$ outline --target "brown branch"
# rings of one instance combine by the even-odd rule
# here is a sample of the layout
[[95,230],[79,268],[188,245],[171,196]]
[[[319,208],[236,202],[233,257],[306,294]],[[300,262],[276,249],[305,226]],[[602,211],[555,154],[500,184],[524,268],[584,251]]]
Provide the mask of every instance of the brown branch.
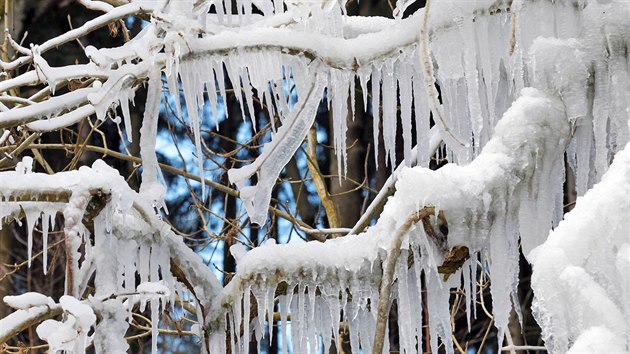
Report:
[[326,184],[319,168],[317,160],[317,155],[316,150],[317,144],[316,129],[314,124],[309,131],[307,142],[307,165],[319,196],[327,216],[330,228],[340,228],[340,222],[336,207],[326,187]]

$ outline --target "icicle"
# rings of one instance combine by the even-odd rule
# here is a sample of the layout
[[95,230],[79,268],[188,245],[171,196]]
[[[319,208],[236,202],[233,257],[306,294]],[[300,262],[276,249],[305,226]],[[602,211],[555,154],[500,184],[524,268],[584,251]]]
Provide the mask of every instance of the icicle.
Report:
[[337,157],[337,168],[339,181],[341,184],[341,178],[346,175],[347,167],[347,158],[346,143],[347,127],[348,105],[348,93],[349,83],[351,75],[345,71],[332,69],[330,72],[330,82],[328,86],[328,93],[332,102],[333,122],[333,132],[335,149]]
[[43,244],[42,248],[43,258],[43,272],[45,276],[47,274],[48,264],[48,257],[47,259],[48,253],[47,254],[48,246],[48,241],[49,221],[50,215],[44,212],[42,215],[41,225],[42,229],[42,234]]
[[250,310],[251,302],[250,300],[251,286],[247,286],[244,293],[243,302],[244,307],[243,312],[243,351],[245,354],[249,354],[250,330]]
[[[349,314],[347,319],[348,323],[350,340],[350,345],[352,349],[353,354],[360,354],[359,347],[359,330],[358,332],[359,325],[357,322],[356,314],[358,310],[357,308],[358,306],[354,300],[352,300],[347,303],[350,308]],[[353,293],[353,289],[349,290]]]
[[400,345],[400,352],[405,352],[410,353],[415,346],[413,333],[414,327],[411,318],[412,314],[411,309],[411,300],[409,296],[410,290],[409,288],[407,264],[408,254],[408,250],[403,249],[400,254],[396,268],[396,272],[398,291],[398,321]]
[[279,295],[279,304],[281,320],[281,324],[282,354],[288,354],[288,341],[289,343],[287,332],[287,320],[289,309],[290,304],[292,300],[293,288],[289,286],[287,289],[287,295]]
[[298,287],[298,292],[292,297],[290,305],[291,317],[292,315],[291,324],[291,331],[290,335],[292,347],[292,351],[298,353],[303,352],[301,347],[303,338],[299,335],[303,333],[302,326],[304,325],[303,316],[303,310],[300,309],[300,303],[303,301],[299,291],[299,284]]
[[[446,353],[453,354],[453,345],[451,335],[451,330],[449,304],[450,287],[449,283],[443,284],[437,273],[431,272],[425,276],[430,279],[426,282],[427,292],[427,312],[429,315],[430,341],[432,352],[438,353],[438,337],[445,346]],[[457,279],[457,274],[454,274],[450,279]]]
[[[463,279],[462,288],[465,294],[465,307],[466,315],[468,330],[470,333],[471,329],[471,279],[470,266],[467,264],[463,264],[462,269]],[[470,259],[467,263],[471,263]],[[474,280],[474,275],[473,278]]]
[[[257,305],[257,317],[258,327],[264,328],[265,316],[265,309],[267,305],[266,302],[266,296],[265,287],[255,283],[255,287],[248,286],[253,295]],[[269,326],[270,331],[272,330],[271,325],[271,321]],[[271,336],[270,339],[271,342]]]
[[231,329],[229,332],[230,343],[230,347],[232,352],[238,352],[239,350],[235,341],[235,336],[237,336],[235,328],[237,328],[236,325],[236,320],[233,311],[233,304],[231,308],[232,310],[227,312],[228,322]]
[[216,80],[213,69],[212,59],[208,59],[203,61],[204,68],[203,69],[201,75],[204,75],[204,83],[205,83],[208,100],[209,100],[212,112],[212,116],[215,123],[215,127],[217,131],[219,130],[218,107],[217,103],[216,84]]
[[373,126],[373,133],[375,164],[376,169],[378,169],[379,140],[380,114],[381,71],[380,66],[378,67],[374,66],[372,73],[371,83],[372,89],[372,104]]
[[[224,6],[224,0],[218,0],[214,2],[215,6],[219,25],[223,25],[224,17],[225,15],[226,17],[226,12]],[[231,14],[227,14],[228,17]]]
[[279,14],[284,12],[283,5],[283,0],[273,0],[274,10],[276,14]]
[[256,111],[254,110],[253,99],[253,94],[252,87],[250,81],[249,75],[249,71],[242,67],[240,74],[243,86],[243,90],[245,94],[247,106],[248,107],[250,119],[252,123],[253,130],[255,131],[256,123]]
[[219,2],[223,2],[227,19],[227,23],[228,27],[232,27],[233,16],[232,1],[230,0],[218,0]]
[[136,278],[136,256],[138,252],[138,248],[137,244],[135,240],[129,240],[121,251],[122,253],[121,258],[124,263],[124,278],[125,286],[124,288],[126,292],[133,292],[136,288],[135,280]]
[[201,125],[199,113],[200,104],[203,105],[203,87],[196,69],[195,61],[183,62],[181,64],[180,74],[189,120],[190,118],[190,127],[193,132],[197,156],[199,174],[202,178],[202,200],[205,200],[205,187],[203,163],[203,157],[201,141]]
[[472,17],[463,17],[461,21],[457,21],[461,36],[463,40],[464,48],[463,58],[467,92],[468,109],[472,123],[472,131],[474,135],[474,145],[475,155],[479,154],[481,145],[481,134],[483,127],[484,117],[482,116],[481,105],[479,97],[479,85],[476,54],[477,52],[476,47],[477,39],[476,41]]
[[[223,100],[224,111],[227,119],[228,115],[228,110],[225,106],[226,94],[225,80],[224,71],[224,66],[223,62],[221,58],[214,58],[214,57],[210,60],[208,60],[211,64],[213,68],[217,82],[218,83],[220,96]],[[238,99],[238,95],[236,95]]]
[[265,301],[265,306],[267,309],[267,315],[269,327],[269,343],[271,344],[273,340],[273,328],[275,323],[274,318],[274,299],[276,288],[275,284],[272,286],[267,286]]
[[[161,173],[158,162],[155,147],[162,92],[161,72],[157,67],[151,71],[149,81],[149,86],[142,123],[140,131],[140,153],[142,160],[143,167],[142,174],[142,183],[140,187],[140,193],[152,203],[155,205],[156,209],[166,209],[164,198],[166,187],[159,182],[158,177]],[[188,107],[193,107],[192,101],[188,101],[189,97],[187,97],[187,103]]]
[[477,299],[477,268],[478,264],[477,263],[479,258],[478,253],[471,255],[470,268],[471,278],[471,288],[472,298],[471,300],[473,305],[472,310],[473,308],[473,316],[476,320],[477,316],[476,307]]
[[306,318],[305,313],[306,305],[305,286],[302,282],[298,286],[297,301],[294,301],[298,307],[297,312],[292,308],[292,316],[298,315],[297,320],[292,320],[292,330],[297,323],[298,330],[296,331],[298,335],[298,342],[293,342],[294,347],[297,343],[297,348],[293,347],[295,351],[299,353],[306,352],[305,334]]
[[152,354],[157,354],[157,347],[158,325],[160,317],[158,313],[158,302],[156,299],[152,299],[150,304],[151,312],[151,333],[152,343],[151,350]]
[[407,63],[407,59],[401,59],[398,63],[399,72],[398,79],[400,106],[400,116],[402,124],[402,129],[404,148],[404,158],[406,166],[411,166],[412,154],[412,139],[411,135],[412,131],[412,104],[413,100],[412,77],[412,73],[411,66]]
[[[499,331],[498,341],[500,347],[502,343],[504,331],[507,327],[511,308],[510,295],[518,281],[518,246],[514,245],[511,239],[512,237],[506,227],[502,225],[492,232],[490,246],[490,271],[492,286],[490,287],[492,298],[492,303],[493,313],[495,320],[495,325]],[[498,219],[494,224],[503,224],[505,221]],[[498,218],[505,218],[508,216],[504,215]]]
[[384,65],[383,72],[382,90],[383,102],[383,134],[386,162],[391,168],[393,172],[396,166],[396,150],[395,145],[397,126],[397,91],[398,93],[395,77],[393,60],[387,60]]
[[[243,89],[239,72],[241,63],[240,64],[239,55],[230,55],[224,63],[228,76],[235,94],[235,96],[240,107],[240,110],[243,114],[243,119],[245,119],[245,106],[244,108],[242,93],[243,95]],[[220,77],[217,78],[220,79]]]
[[33,236],[33,230],[39,218],[40,214],[39,210],[34,210],[28,209],[26,210],[27,228],[27,232],[28,236],[27,243],[27,247],[28,267],[32,266],[31,265],[32,258]]
[[593,100],[593,121],[595,149],[595,169],[597,173],[597,180],[599,180],[608,167],[607,127],[609,118],[609,110],[611,93],[609,88],[608,65],[607,61],[601,60],[597,60],[594,66],[594,88],[595,94]]
[[[427,167],[430,159],[429,153],[429,116],[430,112],[426,90],[421,72],[421,68],[417,64],[413,66],[413,76],[412,81],[414,100],[414,108],[416,135],[417,153],[416,151],[418,166]],[[415,60],[414,61],[419,62],[419,60]]]
[[364,111],[367,112],[368,108],[368,90],[367,85],[369,78],[371,74],[370,69],[370,67],[366,66],[361,66],[358,71],[357,75],[359,79],[361,89],[362,93],[363,103],[364,107]]
[[330,353],[329,348],[333,337],[332,334],[332,329],[333,327],[331,313],[332,309],[330,308],[326,299],[327,295],[326,295],[330,290],[326,285],[323,290],[321,287],[320,289],[322,296],[318,297],[319,307],[322,310],[318,311],[321,316],[321,323],[320,328],[322,329],[321,333],[323,344],[324,353]]
[[[497,62],[500,57],[495,50],[494,45],[491,46],[489,37],[490,27],[494,27],[496,20],[483,16],[476,19],[475,34],[479,48],[477,51],[479,59],[479,68],[483,80],[481,84],[485,90],[485,104],[483,105],[487,113],[487,123],[482,129],[492,129],[497,118],[495,110],[495,91],[498,84],[497,70],[498,68]],[[481,138],[481,147],[484,143],[489,137],[490,133],[484,133]],[[492,26],[490,23],[492,20]]]
[[120,105],[122,113],[125,126],[125,130],[127,139],[131,144],[132,141],[132,126],[130,113],[129,108],[129,102],[127,98],[123,96],[120,100]]
[[[235,352],[241,353],[244,349],[244,346],[242,342],[241,329],[241,324],[243,320],[245,320],[242,310],[244,296],[248,296],[245,294],[239,293],[234,300],[234,302],[232,305],[232,313],[234,321],[233,334],[236,338],[236,343]],[[246,316],[249,317],[249,314]]]
[[591,165],[591,158],[593,135],[593,118],[590,114],[579,122],[575,133],[576,139],[580,143],[577,147],[577,162],[576,185],[577,193],[580,197],[585,194],[590,185]]
[[140,279],[140,283],[149,282],[149,268],[150,248],[147,244],[143,243],[144,244],[140,244],[137,261],[138,261],[138,272]]

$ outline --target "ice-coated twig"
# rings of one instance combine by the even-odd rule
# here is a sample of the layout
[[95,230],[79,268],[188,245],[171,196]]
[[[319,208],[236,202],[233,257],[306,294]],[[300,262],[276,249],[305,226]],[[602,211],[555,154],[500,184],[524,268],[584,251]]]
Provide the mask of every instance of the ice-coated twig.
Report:
[[37,121],[45,117],[56,115],[68,107],[75,107],[84,104],[88,99],[88,94],[97,92],[96,88],[85,88],[73,91],[60,96],[56,96],[44,101],[27,106],[13,109],[5,112],[0,113],[0,128],[6,128]]
[[[51,39],[39,45],[39,52],[42,53],[72,41],[105,26],[114,21],[136,14],[151,11],[152,9],[148,2],[143,2],[142,4],[136,3],[131,3],[117,7],[106,13],[92,20],[88,21],[81,26],[67,32],[61,35]],[[0,62],[0,68],[6,71],[13,70],[32,61],[32,55],[22,56],[10,62]]]
[[[297,105],[275,135],[270,143],[265,144],[263,153],[251,164],[243,167],[230,169],[228,175],[230,182],[236,184],[241,192],[240,196],[244,203],[251,221],[260,225],[264,225],[266,221],[267,210],[269,206],[271,195],[271,189],[275,183],[275,180],[284,166],[299,147],[307,134],[315,119],[317,108],[322,96],[325,85],[323,75],[315,68],[310,78],[310,87],[308,92],[299,100]],[[257,184],[247,186],[246,181],[255,174],[258,178]],[[322,65],[316,62],[315,66]]]
[[312,235],[321,235],[342,234],[349,234],[351,230],[352,229],[346,228],[334,228],[314,229],[310,229],[300,226],[299,225],[300,230],[307,234]]

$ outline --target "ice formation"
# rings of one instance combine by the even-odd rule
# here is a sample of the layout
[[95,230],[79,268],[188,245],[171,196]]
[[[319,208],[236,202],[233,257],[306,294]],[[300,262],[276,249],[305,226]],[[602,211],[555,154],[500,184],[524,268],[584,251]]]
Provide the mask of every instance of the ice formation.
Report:
[[[103,120],[112,106],[120,106],[126,129],[131,126],[127,107],[134,94],[134,82],[149,79],[149,86],[161,86],[158,77],[164,72],[178,111],[182,112],[179,96],[180,82],[199,159],[198,170],[203,174],[201,143],[202,109],[207,99],[216,122],[219,97],[226,97],[225,74],[236,90],[241,109],[253,119],[254,95],[258,96],[273,116],[279,116],[284,125],[303,118],[291,110],[284,89],[285,82],[292,80],[301,103],[310,102],[306,112],[313,112],[318,99],[307,99],[314,86],[322,81],[334,116],[333,128],[340,172],[344,170],[346,116],[354,113],[354,104],[348,105],[347,96],[354,97],[354,82],[357,77],[365,94],[370,80],[375,128],[382,119],[383,132],[374,131],[375,147],[382,134],[388,165],[395,168],[396,108],[400,103],[405,162],[410,160],[411,128],[416,127],[418,148],[425,151],[430,109],[440,113],[437,121],[453,162],[468,164],[492,136],[493,127],[523,87],[532,86],[541,78],[531,76],[541,59],[571,64],[565,57],[575,52],[585,59],[582,78],[592,89],[590,97],[566,97],[577,130],[569,150],[571,170],[578,176],[578,193],[582,194],[606,172],[610,157],[628,140],[629,133],[624,123],[627,116],[627,58],[623,49],[625,39],[627,7],[623,2],[571,1],[547,2],[516,1],[512,4],[487,0],[456,5],[451,2],[436,2],[428,18],[427,44],[430,58],[423,58],[418,45],[424,9],[402,20],[399,12],[410,5],[408,1],[399,1],[396,19],[358,18],[343,15],[343,2],[332,1],[319,3],[273,0],[239,1],[235,10],[230,2],[214,1],[217,14],[207,14],[210,3],[187,1],[169,2],[139,1],[115,8],[73,32],[139,11],[154,12],[157,19],[133,39],[119,48],[85,48],[91,64],[59,68],[50,67],[41,55],[47,50],[68,40],[69,34],[30,49],[38,69],[0,84],[2,90],[43,80],[53,87],[57,82],[88,76],[106,78],[94,85],[38,103],[0,113],[0,127],[27,122],[32,129],[45,130],[68,125],[95,112]],[[245,203],[252,222],[265,223],[271,182],[277,175],[278,167],[265,172],[251,166],[246,173],[233,172],[234,181],[251,200]],[[159,206],[163,206],[163,188],[155,177],[156,163],[149,139],[142,150],[146,167],[144,192]],[[540,43],[539,37],[575,40],[563,50],[547,51]],[[288,128],[266,147],[273,150],[290,136],[295,141],[303,138],[304,132]],[[426,83],[435,81],[440,87],[443,106],[430,104]],[[159,99],[150,94],[144,132],[152,132],[150,117],[156,115]],[[271,152],[264,152],[254,165],[276,164],[284,159],[267,159]],[[259,182],[251,185],[249,172],[258,174]],[[580,86],[564,77],[559,85]],[[252,4],[262,11],[262,15],[251,13]],[[431,73],[423,69],[425,63],[435,68]],[[533,19],[540,25],[520,25]],[[294,143],[285,153],[289,154],[296,149]],[[533,51],[538,42],[539,56]],[[549,53],[564,55],[564,60]],[[154,67],[164,68],[156,74]]]
[[[371,352],[383,261],[391,249],[390,235],[405,221],[399,217],[429,206],[442,211],[448,221],[448,233],[440,236],[448,247],[467,246],[472,257],[445,282],[437,271],[445,251],[419,227],[406,237],[396,270],[393,296],[398,302],[401,352],[412,353],[420,349],[423,322],[418,304],[425,286],[433,351],[440,340],[451,353],[448,290],[463,283],[469,310],[474,300],[476,277],[480,269],[490,269],[495,324],[504,331],[516,289],[519,237],[526,254],[541,243],[560,219],[565,150],[581,196],[603,178],[614,155],[619,162],[598,187],[611,196],[608,185],[627,176],[627,152],[618,152],[629,139],[630,74],[628,53],[630,8],[623,0],[503,1],[485,0],[461,3],[441,1],[402,20],[402,14],[410,1],[397,1],[396,19],[346,17],[343,1],[238,0],[233,10],[231,1],[213,1],[217,14],[208,13],[211,2],[186,1],[136,1],[116,7],[84,1],[107,13],[61,36],[31,48],[3,68],[8,71],[32,60],[35,69],[0,83],[2,93],[24,85],[49,84],[51,93],[58,82],[87,77],[99,78],[93,85],[0,113],[0,128],[24,124],[39,132],[71,125],[90,114],[119,121],[110,108],[120,106],[126,130],[131,127],[128,106],[140,81],[148,81],[149,93],[141,130],[143,170],[141,194],[133,193],[119,175],[99,160],[90,168],[49,176],[29,172],[27,160],[14,172],[0,173],[0,218],[26,216],[30,260],[34,226],[40,221],[45,239],[56,213],[64,213],[68,263],[65,301],[52,307],[95,325],[88,311],[73,311],[87,305],[101,316],[93,345],[100,352],[123,353],[127,347],[123,340],[130,303],[150,299],[155,349],[160,304],[173,299],[177,282],[169,265],[176,260],[199,307],[199,334],[212,351],[248,352],[250,339],[263,337],[277,299],[285,340],[290,334],[296,353],[326,349],[339,332],[340,322],[348,322],[353,351]],[[279,117],[281,123],[257,160],[250,165],[229,171],[230,180],[237,185],[252,222],[264,225],[272,188],[283,166],[300,145],[313,120],[324,91],[333,115],[333,128],[340,172],[344,170],[346,118],[354,113],[354,85],[357,78],[368,109],[367,88],[371,87],[374,118],[374,144],[382,136],[389,168],[396,168],[396,119],[402,119],[404,158],[408,166],[413,156],[411,130],[415,126],[420,167],[428,164],[431,111],[451,163],[435,173],[423,167],[400,169],[396,195],[390,199],[377,225],[360,234],[322,243],[264,246],[239,256],[238,274],[223,291],[208,267],[157,217],[156,209],[163,207],[164,188],[160,182],[154,141],[163,75],[174,98],[179,114],[186,114],[197,147],[199,173],[203,175],[201,132],[206,97],[216,120],[220,98],[226,95],[225,78],[231,81],[242,111],[254,119],[254,94],[265,103],[270,115]],[[621,218],[608,236],[617,237],[601,248],[557,240],[573,226],[591,228],[584,207],[557,228],[545,246],[531,253],[537,276],[539,318],[552,351],[580,351],[597,346],[628,350],[628,322],[627,287],[622,278],[628,268],[627,223]],[[97,27],[139,12],[152,12],[153,20],[139,35],[119,48],[85,48],[90,64],[56,68],[49,66],[41,54]],[[85,350],[85,335],[69,322],[41,325],[41,334],[53,348]],[[12,330],[19,321],[53,310],[27,295],[22,308],[0,322]],[[562,281],[569,288],[585,285],[568,296],[579,309],[569,316],[554,302],[564,296],[548,286],[550,281]],[[603,204],[599,212],[610,211],[592,224],[608,226],[623,214]],[[75,304],[93,273],[97,291],[92,300]],[[299,101],[293,106],[284,90],[286,82],[294,82]],[[608,310],[595,315],[588,303],[597,296]],[[592,240],[597,231],[578,231],[570,236]],[[83,222],[85,215],[100,208],[90,227]],[[132,293],[139,297],[124,301],[114,295]],[[545,263],[545,252],[564,256]],[[108,332],[121,339],[107,344]],[[548,270],[559,279],[544,280]],[[597,199],[592,192],[578,201]],[[73,348],[59,347],[55,343],[72,343]],[[292,332],[286,332],[289,312]],[[122,264],[110,254],[121,254]],[[253,4],[263,15],[253,13]],[[440,106],[435,83],[440,89]]]
[[627,219],[630,214],[630,144],[616,155],[612,164],[602,180],[577,201],[576,206],[552,232],[546,242],[532,251],[529,257],[533,264],[534,313],[542,329],[547,348],[553,353],[575,353],[592,351],[613,353],[627,351],[630,346],[630,272],[630,226]]
[[[68,294],[60,299],[62,310],[70,315],[65,321],[46,320],[38,328],[39,337],[48,342],[52,350],[67,350],[77,353],[83,352],[88,344],[87,333],[96,320],[90,312],[94,308],[104,320],[95,325],[105,332],[96,336],[95,343],[102,353],[126,352],[124,336],[133,306],[139,302],[142,308],[149,300],[153,327],[153,353],[157,350],[157,326],[162,308],[174,300],[175,292],[168,289],[182,288],[171,272],[171,256],[181,260],[176,263],[181,270],[195,285],[193,291],[200,304],[208,307],[211,295],[219,292],[218,280],[195,253],[186,246],[155,213],[152,204],[139,194],[132,191],[119,173],[98,159],[91,168],[81,166],[79,170],[50,175],[35,172],[24,175],[24,171],[0,173],[2,181],[0,217],[19,217],[20,210],[26,212],[29,238],[33,237],[33,229],[39,219],[43,226],[58,213],[64,213],[64,231],[67,237],[66,246],[67,257],[66,290]],[[27,293],[16,297],[6,297],[4,301],[24,314],[0,320],[0,335],[15,328],[13,324],[37,309],[41,312],[56,310],[58,306],[51,299],[40,294]],[[78,297],[83,294],[93,274],[96,293],[86,302],[79,302]],[[119,334],[118,340],[104,339],[108,330]],[[131,296],[132,300],[126,307],[118,296]],[[79,248],[85,249],[79,258]],[[86,227],[91,220],[92,228]]]
[[[344,314],[343,322],[349,322],[353,352],[370,352],[376,317],[374,309],[378,302],[382,263],[390,248],[392,230],[398,230],[406,219],[400,215],[410,215],[428,205],[444,211],[448,222],[448,248],[465,245],[473,256],[445,283],[435,268],[443,262],[443,252],[420,230],[412,231],[405,242],[396,272],[395,296],[398,302],[401,352],[411,353],[422,349],[422,320],[418,306],[423,285],[427,287],[432,349],[437,352],[438,336],[445,345],[448,352],[452,352],[448,306],[449,290],[465,280],[464,289],[472,291],[472,280],[477,278],[477,254],[487,260],[492,280],[493,313],[499,330],[506,328],[511,304],[518,280],[518,247],[519,225],[530,225],[532,212],[537,208],[552,209],[554,198],[542,198],[534,205],[510,197],[514,195],[525,195],[547,183],[549,171],[563,164],[562,156],[571,135],[562,101],[532,88],[525,90],[496,126],[494,135],[479,156],[467,166],[448,165],[436,171],[420,167],[403,170],[396,185],[397,192],[388,202],[377,224],[361,235],[353,235],[323,243],[312,242],[299,245],[273,245],[256,248],[239,259],[237,276],[224,290],[221,302],[214,305],[227,307],[227,318],[221,308],[215,310],[217,325],[234,328],[244,325],[243,334],[231,337],[233,349],[240,352],[246,351],[250,330],[258,340],[264,334],[264,320],[274,294],[279,293],[281,320],[286,323],[287,313],[291,312],[293,347],[298,352],[317,351],[321,344],[326,350],[331,338],[337,337],[340,312]],[[219,334],[210,342],[218,352],[225,350],[225,334]],[[249,294],[255,298],[257,312],[250,313]],[[548,169],[540,168],[544,161],[552,161]],[[413,256],[413,266],[408,269],[408,259]],[[553,218],[552,214],[547,216],[550,226]],[[425,283],[419,281],[424,272]],[[248,324],[251,315],[253,324]]]

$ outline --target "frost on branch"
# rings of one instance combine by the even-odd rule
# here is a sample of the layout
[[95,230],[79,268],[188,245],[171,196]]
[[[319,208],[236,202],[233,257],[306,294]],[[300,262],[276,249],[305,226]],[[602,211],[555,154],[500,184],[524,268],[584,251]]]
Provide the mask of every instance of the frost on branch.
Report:
[[[264,333],[265,318],[271,318],[274,296],[279,296],[283,338],[287,338],[286,328],[287,314],[291,313],[291,334],[296,352],[314,351],[322,344],[326,351],[330,340],[338,334],[341,310],[349,324],[353,351],[371,352],[376,318],[375,308],[378,303],[382,264],[391,249],[393,230],[398,230],[406,220],[400,215],[411,215],[428,204],[443,212],[448,222],[446,229],[433,225],[432,237],[428,236],[425,228],[413,229],[403,243],[403,250],[396,269],[393,295],[398,303],[401,352],[415,352],[422,349],[422,311],[417,307],[421,302],[421,275],[424,274],[429,306],[432,350],[437,351],[438,336],[448,352],[452,352],[448,296],[450,289],[462,283],[468,294],[474,294],[478,255],[490,270],[495,323],[502,332],[506,327],[518,279],[518,248],[519,226],[544,221],[530,219],[535,207],[553,211],[554,198],[540,198],[535,205],[520,202],[514,195],[526,195],[548,183],[549,174],[563,164],[562,156],[569,139],[569,124],[561,101],[535,89],[525,89],[495,128],[495,134],[478,157],[466,166],[450,164],[436,171],[419,167],[403,170],[396,187],[398,191],[388,202],[377,224],[364,233],[318,243],[262,246],[240,256],[236,276],[223,292],[221,302],[215,305],[215,325],[233,329],[243,327],[243,331],[229,331],[232,349],[241,353],[247,350],[251,331],[259,342]],[[448,250],[456,246],[466,246],[473,256],[445,282],[435,269],[444,262],[444,249]],[[218,332],[211,340],[212,347],[219,352],[225,351],[225,333]],[[467,310],[475,300],[467,295]],[[442,247],[435,237],[445,240],[447,247]],[[554,218],[552,214],[547,216],[549,226]],[[249,300],[252,295],[256,299],[252,305]]]
[[630,212],[630,144],[624,150],[616,154],[612,165],[601,181],[578,200],[575,207],[549,236],[548,240],[529,254],[533,264],[532,287],[534,291],[534,314],[543,331],[543,338],[551,353],[608,352],[625,352],[630,345],[630,281],[628,275],[630,271],[630,227],[628,223]]

